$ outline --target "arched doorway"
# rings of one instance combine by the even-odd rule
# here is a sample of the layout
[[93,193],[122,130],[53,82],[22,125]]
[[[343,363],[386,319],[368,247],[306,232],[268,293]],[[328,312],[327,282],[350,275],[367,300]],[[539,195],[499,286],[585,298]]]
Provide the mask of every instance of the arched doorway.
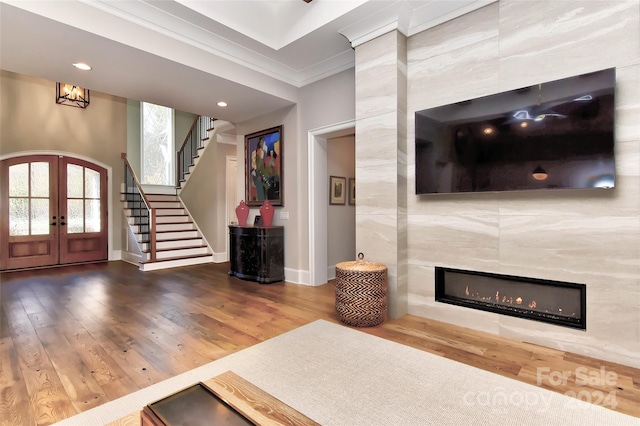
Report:
[[0,266],[2,270],[103,260],[108,258],[108,224],[107,217],[108,205],[107,170],[91,162],[75,158],[57,155],[30,155],[5,159],[0,162],[0,174],[2,183],[0,189],[0,235],[2,239]]

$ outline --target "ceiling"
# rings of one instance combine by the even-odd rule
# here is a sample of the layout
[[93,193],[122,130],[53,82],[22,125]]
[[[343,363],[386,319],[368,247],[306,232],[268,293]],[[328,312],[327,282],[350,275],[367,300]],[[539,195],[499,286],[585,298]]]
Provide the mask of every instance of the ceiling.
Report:
[[[0,1],[0,68],[17,73],[83,86],[98,92],[155,103],[198,114],[209,115],[235,124],[297,103],[300,87],[354,67],[354,47],[384,33],[396,29],[408,36],[488,4],[496,0],[316,0],[308,3],[302,0],[119,0]],[[81,71],[71,66],[75,62],[86,62],[94,68],[90,71]],[[228,102],[227,108],[217,107],[218,100]]]

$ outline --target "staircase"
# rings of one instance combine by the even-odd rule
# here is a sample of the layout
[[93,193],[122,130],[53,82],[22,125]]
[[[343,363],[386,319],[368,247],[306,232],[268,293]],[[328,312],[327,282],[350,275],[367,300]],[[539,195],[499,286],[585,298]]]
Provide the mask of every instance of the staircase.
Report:
[[202,154],[214,138],[220,138],[220,133],[235,128],[232,124],[226,121],[220,120],[214,120],[208,117],[200,116],[193,124],[181,147],[177,152],[176,165],[177,163],[177,177],[176,188],[180,191],[184,188],[193,171],[196,167],[200,159]]
[[215,120],[209,117],[199,116],[194,122],[183,144],[176,154],[177,164],[177,179],[176,186],[149,186],[140,184],[124,153],[122,154],[125,164],[125,181],[122,187],[121,199],[132,239],[136,242],[137,254],[126,250],[126,260],[138,262],[142,271],[147,271],[213,262],[213,253],[190,215],[177,194],[182,190],[197,164],[202,154],[209,144],[211,136],[217,137],[217,132],[234,128],[232,124],[225,121]]
[[[151,237],[145,223],[136,224],[139,220],[139,212],[134,203],[125,201],[125,213],[128,222],[140,246],[141,254],[139,262],[141,270],[147,271],[213,262],[213,255],[198,229],[177,195],[164,193],[151,193],[145,192],[145,197],[154,213],[155,219],[155,234]],[[151,248],[155,246],[155,252]]]
[[177,154],[178,164],[178,181],[176,187],[141,185],[128,161],[125,153],[121,154],[125,164],[125,176],[121,191],[124,215],[129,226],[129,241],[123,255],[124,260],[138,263],[142,271],[148,271],[213,262],[213,253],[194,221],[177,194],[183,187],[208,143],[213,121],[210,117],[197,117],[185,141]]

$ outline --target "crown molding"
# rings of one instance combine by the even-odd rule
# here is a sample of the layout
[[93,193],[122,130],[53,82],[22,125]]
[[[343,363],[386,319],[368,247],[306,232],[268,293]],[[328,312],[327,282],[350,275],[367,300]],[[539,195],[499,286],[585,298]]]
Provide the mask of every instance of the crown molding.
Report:
[[452,2],[429,2],[416,7],[406,1],[398,1],[355,23],[340,29],[339,33],[346,37],[354,48],[389,32],[396,30],[408,37],[445,22],[495,2],[499,0],[465,0]]
[[107,2],[100,0],[87,1],[80,0],[84,3],[102,11],[165,36],[202,50],[206,52],[283,82],[299,88],[305,85],[319,80],[354,66],[355,60],[351,49],[304,70],[296,70],[255,51],[228,40],[212,32],[186,21],[144,2]]

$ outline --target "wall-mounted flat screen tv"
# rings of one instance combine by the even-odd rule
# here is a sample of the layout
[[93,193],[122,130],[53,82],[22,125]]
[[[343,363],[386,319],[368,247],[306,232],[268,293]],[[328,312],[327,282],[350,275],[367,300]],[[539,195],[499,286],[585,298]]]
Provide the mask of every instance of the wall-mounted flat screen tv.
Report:
[[615,188],[614,141],[615,68],[585,74],[483,97],[415,112],[415,160],[416,194],[421,194],[552,189]]

